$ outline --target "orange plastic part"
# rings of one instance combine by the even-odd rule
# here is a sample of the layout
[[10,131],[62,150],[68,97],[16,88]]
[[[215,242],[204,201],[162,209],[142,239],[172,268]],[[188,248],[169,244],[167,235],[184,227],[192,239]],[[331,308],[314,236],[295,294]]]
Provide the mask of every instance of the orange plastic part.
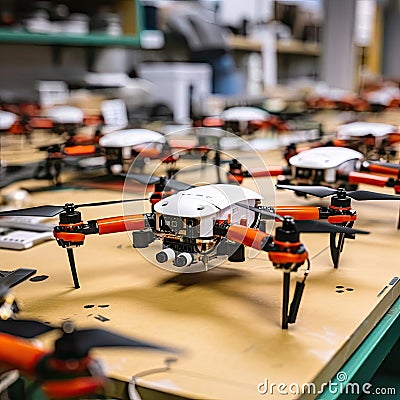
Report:
[[268,166],[267,168],[261,169],[253,169],[249,171],[252,177],[257,178],[257,177],[274,176],[282,175],[283,173],[283,167],[281,166]]
[[296,220],[319,220],[319,207],[307,206],[276,206],[274,209],[275,213],[284,216],[292,216]]
[[100,235],[105,234],[135,230],[141,230],[145,228],[145,223],[143,215],[139,214],[134,215],[122,216],[101,219],[97,221],[99,232]]
[[393,133],[389,135],[389,140],[390,144],[392,144],[400,142],[400,133]]
[[50,119],[46,118],[34,117],[30,122],[31,127],[37,129],[49,129],[53,128],[53,121]]
[[276,264],[297,263],[302,263],[307,260],[308,256],[308,253],[306,252],[298,254],[289,253],[285,252],[270,252],[268,253],[270,261]]
[[85,237],[86,236],[82,233],[70,232],[55,232],[54,230],[53,234],[55,238],[66,242],[79,243],[84,241]]
[[227,235],[227,239],[231,240],[237,243],[260,250],[262,249],[263,241],[271,235],[269,235],[254,228],[248,228],[244,226],[236,225],[232,225],[228,230]]
[[385,177],[378,176],[367,174],[369,173],[354,172],[350,172],[348,176],[348,182],[352,184],[356,184],[361,183],[368,184],[376,186],[384,187],[386,184],[389,178]]
[[0,362],[8,365],[12,367],[11,369],[17,369],[24,372],[29,373],[33,372],[38,361],[47,353],[44,351],[34,346],[30,342],[15,337],[11,335],[0,333]]
[[368,168],[369,172],[379,173],[383,174],[392,175],[396,177],[397,177],[398,171],[397,169],[388,167],[387,166],[377,165],[371,164]]
[[336,147],[345,147],[347,146],[347,142],[346,140],[334,139],[333,141],[333,145]]
[[224,121],[220,118],[216,117],[206,117],[203,121],[203,126],[206,127],[221,127],[224,125]]
[[65,380],[45,381],[41,386],[47,397],[55,399],[61,399],[74,398],[88,395],[95,392],[97,390],[103,385],[105,381],[104,377],[97,376],[95,377],[80,377],[72,379]]
[[77,156],[90,155],[95,153],[97,148],[93,145],[76,145],[78,146],[65,147],[64,149],[64,153],[69,156]]
[[356,220],[356,215],[334,215],[328,217],[328,222],[334,224],[347,222]]

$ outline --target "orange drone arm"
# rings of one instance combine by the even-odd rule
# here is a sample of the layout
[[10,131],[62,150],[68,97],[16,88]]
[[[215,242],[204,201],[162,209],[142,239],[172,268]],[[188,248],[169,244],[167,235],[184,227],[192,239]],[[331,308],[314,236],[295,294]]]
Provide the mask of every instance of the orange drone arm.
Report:
[[386,177],[372,175],[367,173],[355,172],[350,172],[348,175],[348,181],[350,184],[354,184],[363,183],[372,185],[376,186],[385,187],[388,182],[390,178]]
[[75,398],[88,395],[93,393],[97,390],[104,384],[105,378],[100,376],[93,376],[89,377],[80,377],[71,379],[63,380],[45,381],[41,386],[47,397],[56,399],[71,398]]
[[396,177],[397,177],[398,171],[397,169],[388,167],[383,165],[370,164],[368,167],[368,171],[374,173],[379,173],[388,175],[392,175]]
[[145,217],[141,214],[134,214],[136,215],[131,215],[114,217],[101,219],[97,220],[98,230],[99,235],[112,233],[121,232],[132,230],[141,230],[145,228]]
[[0,362],[10,367],[8,370],[17,369],[29,374],[33,372],[38,361],[48,353],[34,346],[28,341],[17,338],[11,335],[0,333]]
[[307,206],[276,206],[274,209],[275,213],[284,216],[290,215],[296,220],[316,220],[320,219],[320,211],[319,207]]
[[389,136],[389,140],[390,144],[394,144],[400,142],[400,133],[391,133]]
[[266,239],[270,237],[270,235],[256,229],[248,228],[244,226],[237,225],[233,225],[228,228],[226,237],[230,240],[240,244],[260,250],[263,248]]
[[255,178],[259,177],[274,176],[282,175],[284,172],[284,167],[280,166],[269,166],[265,169],[259,169],[249,170],[250,174],[250,176]]
[[77,156],[90,155],[95,153],[97,148],[93,145],[75,145],[77,146],[65,147],[64,149],[64,153],[68,156]]

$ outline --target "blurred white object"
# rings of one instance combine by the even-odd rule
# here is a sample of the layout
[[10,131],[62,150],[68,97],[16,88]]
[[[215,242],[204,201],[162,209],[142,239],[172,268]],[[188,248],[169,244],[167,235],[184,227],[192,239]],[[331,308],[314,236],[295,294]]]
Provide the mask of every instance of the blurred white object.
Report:
[[8,129],[14,124],[17,119],[17,115],[13,113],[5,111],[0,110],[0,130],[4,130]]
[[210,65],[198,63],[144,63],[138,66],[138,74],[143,78],[155,84],[156,88],[154,95],[156,100],[164,102],[173,109],[174,120],[179,123],[187,123],[190,119],[190,111],[191,93],[192,95],[192,100],[198,100],[211,94],[211,78],[212,74]]
[[87,15],[79,13],[74,13],[69,16],[69,18],[67,21],[63,21],[62,26],[62,31],[65,33],[81,34],[85,34],[89,33],[89,18]]
[[82,110],[76,107],[63,105],[65,106],[56,106],[48,110],[46,114],[54,123],[67,124],[79,124],[83,123],[84,114]]
[[106,100],[101,103],[101,110],[105,125],[103,126],[102,133],[105,134],[118,130],[125,128],[128,124],[127,108],[123,100],[117,99],[112,100]]
[[52,24],[49,19],[49,15],[47,11],[43,10],[37,10],[31,17],[24,20],[24,24],[25,28],[28,32],[35,33],[51,33],[53,28],[52,29]]
[[53,105],[60,104],[65,104],[68,100],[70,96],[67,84],[63,81],[38,81],[36,85],[37,89],[39,93],[39,98],[41,107],[45,108]]
[[354,32],[354,44],[361,47],[366,47],[370,45],[373,35],[375,14],[376,14],[376,0],[357,0],[356,3],[355,19]]
[[162,144],[166,142],[165,137],[161,134],[157,132],[151,130],[145,129],[127,129],[110,133],[100,139],[99,144],[103,147],[118,147],[116,148],[130,147],[148,143],[158,143]]
[[9,206],[16,208],[21,208],[25,207],[29,204],[31,200],[31,196],[30,195],[26,190],[18,189],[19,190],[14,190],[3,195],[3,199],[5,203]]
[[265,111],[255,107],[244,107],[239,106],[237,107],[233,107],[229,108],[221,113],[220,118],[226,121],[248,121],[259,120],[263,121],[268,119],[270,115]]
[[396,127],[392,125],[380,123],[362,122],[355,122],[353,123],[346,124],[338,127],[337,138],[345,140],[351,137],[360,137],[365,136],[370,134],[376,137],[386,136],[388,134],[397,132]]

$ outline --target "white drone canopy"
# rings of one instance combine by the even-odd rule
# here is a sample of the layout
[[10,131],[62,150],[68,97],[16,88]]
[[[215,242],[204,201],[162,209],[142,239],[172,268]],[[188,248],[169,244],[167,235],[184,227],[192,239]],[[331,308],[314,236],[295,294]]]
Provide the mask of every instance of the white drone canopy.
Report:
[[260,120],[264,120],[268,119],[270,115],[268,112],[255,107],[233,107],[226,110],[221,113],[220,118],[226,121],[247,121]]
[[157,132],[151,130],[145,129],[124,129],[126,130],[121,130],[110,133],[100,138],[99,144],[104,147],[126,147],[135,146],[148,143],[165,143],[166,139],[163,135]]
[[16,114],[9,112],[0,110],[0,130],[3,130],[8,129],[14,124],[17,119],[18,118]]
[[380,123],[362,122],[355,122],[343,125],[338,127],[337,136],[338,139],[347,139],[351,137],[360,137],[365,136],[371,134],[376,137],[386,136],[388,134],[397,132],[396,127],[392,125]]
[[164,214],[182,217],[187,217],[192,218],[209,216],[234,204],[240,202],[245,202],[251,200],[263,199],[261,195],[249,189],[234,185],[224,184],[215,184],[196,187],[180,192],[165,199],[157,203],[154,207],[155,211]]
[[57,106],[53,107],[47,111],[47,115],[54,123],[67,124],[67,123],[74,124],[79,124],[83,123],[84,115],[83,111],[79,108],[71,106],[63,105],[61,106]]
[[315,169],[328,169],[337,167],[345,162],[353,160],[363,160],[363,155],[359,152],[351,149],[339,147],[321,147],[303,151],[289,159],[289,163],[295,167]]

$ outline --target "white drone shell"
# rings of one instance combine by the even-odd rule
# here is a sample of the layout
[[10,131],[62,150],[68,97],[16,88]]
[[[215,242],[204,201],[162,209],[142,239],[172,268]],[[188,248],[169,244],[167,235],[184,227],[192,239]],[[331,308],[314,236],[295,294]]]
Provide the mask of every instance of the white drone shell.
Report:
[[324,169],[335,168],[348,161],[355,160],[363,160],[363,155],[359,152],[351,149],[340,147],[320,147],[303,151],[289,159],[289,163],[295,167],[315,169]]
[[166,139],[163,135],[157,132],[151,130],[145,129],[126,129],[110,133],[104,136],[100,139],[99,144],[103,147],[112,147],[121,148],[135,146],[148,143],[165,143]]
[[261,120],[263,121],[269,118],[270,114],[268,112],[255,107],[233,107],[226,110],[221,113],[220,118],[225,121],[248,121]]
[[67,124],[83,124],[84,115],[83,111],[79,108],[71,106],[63,105],[61,106],[57,106],[53,107],[47,111],[47,115],[54,123]]
[[180,192],[165,199],[157,203],[154,207],[156,212],[169,215],[182,217],[199,218],[210,216],[236,203],[262,199],[261,195],[249,189],[234,185],[224,184],[213,184],[193,188]]
[[346,140],[352,137],[360,137],[365,136],[371,134],[375,137],[380,137],[388,135],[388,134],[397,132],[396,127],[392,125],[380,123],[362,122],[354,122],[348,124],[342,125],[338,127],[337,136],[338,139]]
[[17,119],[18,118],[16,114],[9,112],[0,110],[0,130],[3,130],[8,129],[14,124]]

